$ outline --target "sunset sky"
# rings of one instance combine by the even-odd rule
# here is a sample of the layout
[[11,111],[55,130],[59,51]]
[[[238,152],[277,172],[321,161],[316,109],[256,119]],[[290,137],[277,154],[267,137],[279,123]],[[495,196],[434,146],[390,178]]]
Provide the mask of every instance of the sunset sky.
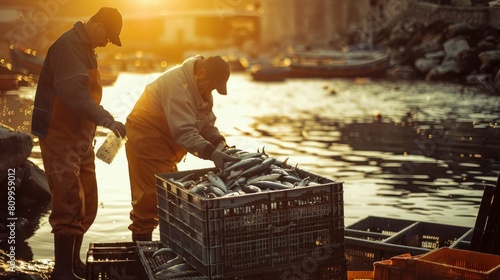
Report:
[[250,4],[254,4],[259,2],[259,0],[89,0],[85,1],[79,0],[43,0],[39,1],[27,0],[1,0],[0,7],[4,8],[13,7],[26,7],[43,9],[45,7],[58,10],[58,16],[81,16],[90,15],[97,11],[100,7],[107,6],[116,7],[126,15],[130,15],[140,13],[145,13],[153,15],[163,13],[170,11],[176,11],[204,9],[239,9],[244,10]]

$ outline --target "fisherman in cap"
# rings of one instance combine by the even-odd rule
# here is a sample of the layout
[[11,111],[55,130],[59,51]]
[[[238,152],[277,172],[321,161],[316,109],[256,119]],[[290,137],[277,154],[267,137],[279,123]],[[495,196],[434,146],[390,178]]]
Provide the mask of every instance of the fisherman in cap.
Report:
[[63,280],[85,279],[86,269],[80,258],[80,253],[83,237],[94,221],[97,213],[97,186],[95,172],[93,143],[96,127],[98,125],[108,128],[118,136],[125,136],[125,124],[114,120],[113,116],[100,105],[102,90],[95,50],[96,47],[104,47],[110,42],[121,47],[120,34],[123,22],[121,13],[115,8],[103,7],[85,23],[80,21],[76,22],[72,28],[64,33],[50,46],[41,71],[36,91],[32,121],[32,134],[38,136],[45,171],[51,191],[51,211],[49,219],[54,237],[54,247],[55,263],[51,280]]
[[188,152],[202,159],[212,160],[217,168],[222,168],[225,161],[235,161],[239,160],[220,151],[226,146],[226,141],[215,125],[216,117],[212,111],[213,103],[212,92],[215,88],[220,95],[227,95],[227,84],[230,74],[229,64],[219,56],[204,57],[199,55],[186,59],[181,65],[171,68],[147,86],[126,120],[127,137],[126,150],[131,188],[132,202],[132,209],[130,213],[130,218],[132,222],[129,227],[132,232],[132,241],[148,241],[152,239],[152,232],[158,224],[156,184],[155,173],[177,172],[177,164]]

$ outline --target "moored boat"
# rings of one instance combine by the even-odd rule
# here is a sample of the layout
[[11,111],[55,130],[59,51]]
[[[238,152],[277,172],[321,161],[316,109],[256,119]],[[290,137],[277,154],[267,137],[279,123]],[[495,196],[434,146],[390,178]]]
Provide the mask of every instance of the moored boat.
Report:
[[290,71],[290,68],[285,66],[263,65],[260,64],[250,67],[249,72],[252,77],[254,81],[281,81],[285,80],[288,75]]
[[291,56],[291,71],[290,75],[294,77],[382,77],[386,75],[389,64],[389,54],[383,51],[360,50],[350,51],[322,50],[316,50],[314,51],[308,51],[294,52]]
[[35,75],[39,75],[41,71],[44,59],[44,58],[36,55],[36,52],[29,49],[22,49],[12,46],[11,46],[9,50],[10,57],[12,62],[12,71],[20,73],[27,75],[31,74]]

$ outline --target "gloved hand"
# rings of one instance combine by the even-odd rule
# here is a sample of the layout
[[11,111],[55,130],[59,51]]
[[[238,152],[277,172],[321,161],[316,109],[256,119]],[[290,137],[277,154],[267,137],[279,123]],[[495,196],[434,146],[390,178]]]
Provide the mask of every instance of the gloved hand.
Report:
[[223,168],[224,170],[224,163],[229,161],[233,162],[240,161],[240,158],[230,156],[220,151],[216,150],[212,153],[211,158],[211,159],[214,163],[216,167],[222,170]]
[[115,121],[108,127],[117,137],[121,137],[121,138],[125,137],[126,133],[126,128],[124,124],[120,122],[116,121]]

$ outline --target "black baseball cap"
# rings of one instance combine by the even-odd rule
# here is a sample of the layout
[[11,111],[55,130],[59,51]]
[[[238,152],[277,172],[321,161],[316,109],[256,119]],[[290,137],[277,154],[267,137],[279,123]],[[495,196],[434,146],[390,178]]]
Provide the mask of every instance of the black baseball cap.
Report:
[[213,56],[206,58],[206,62],[207,74],[208,78],[212,80],[214,84],[215,89],[217,90],[219,94],[223,95],[227,95],[227,82],[229,78],[230,74],[230,66],[222,57],[218,56]]
[[107,7],[102,7],[96,14],[92,16],[90,20],[95,22],[99,22],[103,24],[107,35],[109,40],[114,44],[118,46],[123,46],[119,37],[123,25],[123,21],[121,13],[115,8]]

